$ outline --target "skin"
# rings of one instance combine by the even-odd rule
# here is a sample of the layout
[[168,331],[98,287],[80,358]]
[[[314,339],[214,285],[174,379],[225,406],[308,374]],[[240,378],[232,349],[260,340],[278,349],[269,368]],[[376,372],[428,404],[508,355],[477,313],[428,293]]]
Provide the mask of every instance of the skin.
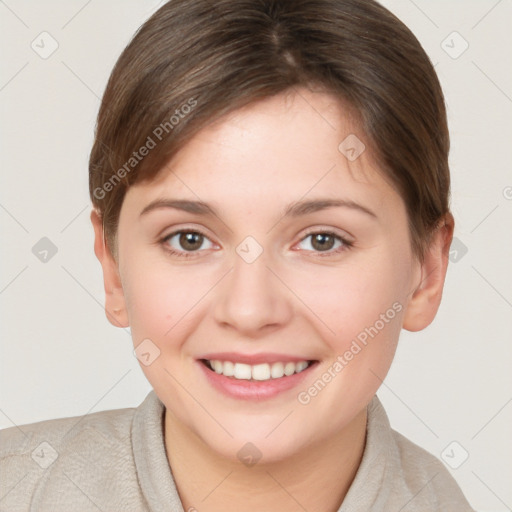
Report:
[[[300,89],[267,99],[230,114],[196,134],[152,182],[131,186],[124,199],[118,225],[118,262],[104,244],[100,216],[93,210],[91,217],[95,231],[95,252],[103,267],[107,316],[114,325],[130,326],[135,347],[148,337],[161,353],[149,366],[140,366],[166,408],[165,423],[166,451],[185,510],[214,511],[262,510],[271,511],[337,511],[359,467],[365,444],[366,408],[389,370],[402,328],[417,332],[431,323],[440,304],[454,222],[448,213],[436,231],[422,265],[413,254],[404,202],[372,160],[369,147],[352,163],[337,148],[350,133],[366,141],[346,106],[329,94]],[[277,352],[320,361],[300,386],[263,401],[244,401],[223,395],[208,383],[196,360],[202,353],[224,351],[243,353]],[[307,405],[298,402],[297,393],[308,389],[349,347],[359,333],[376,322],[396,302],[402,309]],[[283,217],[286,206],[295,201],[320,198],[350,200],[372,211],[375,216],[351,207],[334,207],[295,217]],[[150,202],[164,198],[200,200],[214,206],[218,216],[205,216],[163,207],[139,215]],[[251,235],[264,252],[250,265],[236,253],[236,247]],[[198,230],[206,235],[192,251],[179,243],[179,235],[162,242],[162,238],[177,231]],[[238,451],[250,440],[263,455],[256,465],[247,468],[237,457]],[[353,243],[350,248],[338,240],[319,248],[306,231],[317,233],[332,231]],[[189,258],[170,255],[168,248],[191,254]]]

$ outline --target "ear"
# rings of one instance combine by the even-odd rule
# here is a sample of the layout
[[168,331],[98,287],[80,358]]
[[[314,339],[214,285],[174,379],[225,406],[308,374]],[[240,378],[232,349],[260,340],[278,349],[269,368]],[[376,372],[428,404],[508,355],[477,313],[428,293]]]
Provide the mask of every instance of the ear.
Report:
[[106,296],[105,303],[105,311],[107,318],[111,324],[117,327],[128,327],[129,324],[124,295],[117,263],[112,255],[110,250],[105,242],[104,237],[103,223],[101,217],[94,208],[91,213],[91,221],[93,225],[95,234],[94,251],[101,264],[103,271],[104,288]]
[[403,328],[410,331],[419,331],[427,327],[435,319],[441,300],[449,258],[449,251],[453,236],[454,220],[451,213],[447,213],[441,220],[433,234],[423,262],[421,266],[420,277],[417,282],[406,310],[404,318]]

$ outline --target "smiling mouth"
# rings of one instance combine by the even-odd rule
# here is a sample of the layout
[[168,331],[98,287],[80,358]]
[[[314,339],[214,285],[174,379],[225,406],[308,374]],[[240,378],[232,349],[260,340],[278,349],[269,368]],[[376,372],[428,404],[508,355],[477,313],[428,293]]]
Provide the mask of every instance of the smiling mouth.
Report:
[[290,376],[302,372],[318,361],[306,360],[295,362],[286,362],[264,363],[252,365],[227,361],[202,359],[199,361],[210,370],[218,374],[238,380],[255,381],[266,381]]

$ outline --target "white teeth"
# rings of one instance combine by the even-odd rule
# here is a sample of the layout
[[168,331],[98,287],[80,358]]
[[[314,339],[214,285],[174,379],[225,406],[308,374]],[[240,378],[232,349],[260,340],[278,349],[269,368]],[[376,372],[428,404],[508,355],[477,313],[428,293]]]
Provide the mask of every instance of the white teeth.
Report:
[[271,374],[269,364],[257,364],[259,365],[254,365],[252,368],[252,378],[255,380],[261,380],[259,381],[271,379],[270,378]]
[[284,367],[283,363],[279,362],[278,363],[274,363],[271,368],[271,377],[274,378],[280,378],[284,376]]
[[[237,379],[251,379],[251,366],[247,364],[240,363],[236,363],[234,366],[234,377]],[[223,365],[222,361],[220,364]]]
[[289,362],[285,364],[284,369],[284,373],[287,377],[288,376],[292,375],[295,371],[296,366],[295,365],[293,362]]
[[223,373],[223,365],[221,361],[216,360],[211,362],[212,363],[212,367],[215,372],[219,374]]
[[296,364],[296,372],[298,373],[302,371],[307,368],[308,364],[306,361],[300,361],[300,362]]
[[223,363],[223,367],[221,363],[221,369],[222,367],[223,369],[222,373],[226,376],[234,376],[234,365],[232,362],[228,361],[227,361]]
[[266,363],[251,365],[240,363],[234,363],[230,361],[209,360],[207,364],[217,373],[229,377],[233,377],[240,380],[252,380],[264,381],[291,375],[304,371],[309,365],[308,361],[290,362],[285,363],[279,362],[271,364]]

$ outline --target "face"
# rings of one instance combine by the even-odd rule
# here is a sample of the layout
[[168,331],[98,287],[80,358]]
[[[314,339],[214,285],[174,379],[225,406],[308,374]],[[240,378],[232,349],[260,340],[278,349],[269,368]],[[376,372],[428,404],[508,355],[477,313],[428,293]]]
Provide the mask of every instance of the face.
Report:
[[325,442],[348,428],[372,398],[390,366],[413,290],[422,272],[412,251],[404,202],[373,162],[368,148],[358,156],[366,135],[352,122],[347,110],[331,95],[301,89],[299,94],[282,94],[244,108],[201,130],[161,171],[155,180],[129,188],[121,210],[118,231],[119,273],[124,304],[135,347],[144,353],[142,369],[167,409],[167,420],[184,426],[218,454],[234,459],[242,446],[251,441],[268,461],[281,459],[317,443]]

